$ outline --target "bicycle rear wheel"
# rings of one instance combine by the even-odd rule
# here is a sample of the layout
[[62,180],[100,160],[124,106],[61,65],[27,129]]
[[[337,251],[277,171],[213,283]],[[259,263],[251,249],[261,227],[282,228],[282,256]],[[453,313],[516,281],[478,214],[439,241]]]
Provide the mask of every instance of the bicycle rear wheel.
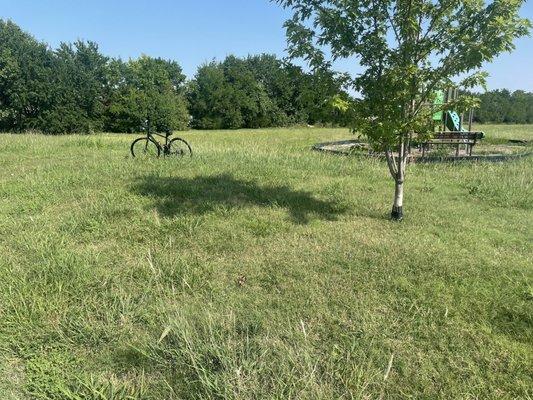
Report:
[[192,150],[190,146],[184,139],[178,138],[174,138],[169,142],[168,149],[168,155],[172,157],[182,158],[183,157],[192,157]]
[[152,140],[145,137],[137,139],[132,143],[131,148],[131,153],[134,158],[142,158],[140,159],[149,158],[157,158],[160,154],[160,150],[158,145]]

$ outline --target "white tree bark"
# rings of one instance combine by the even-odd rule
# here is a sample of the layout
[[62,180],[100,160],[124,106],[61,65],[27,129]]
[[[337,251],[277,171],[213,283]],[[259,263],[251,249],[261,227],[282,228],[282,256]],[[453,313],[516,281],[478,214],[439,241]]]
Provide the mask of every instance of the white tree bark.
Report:
[[396,181],[395,184],[395,189],[394,202],[391,214],[391,218],[394,220],[401,220],[403,217],[403,182],[400,182]]
[[[395,192],[393,206],[391,214],[391,219],[398,221],[403,220],[403,204],[404,182],[406,166],[408,154],[408,146],[409,136],[400,139],[400,142],[398,146],[398,155],[396,159],[396,163],[395,168],[390,168],[391,172],[395,181]],[[388,155],[386,159],[390,159]],[[394,161],[393,156],[391,161]]]

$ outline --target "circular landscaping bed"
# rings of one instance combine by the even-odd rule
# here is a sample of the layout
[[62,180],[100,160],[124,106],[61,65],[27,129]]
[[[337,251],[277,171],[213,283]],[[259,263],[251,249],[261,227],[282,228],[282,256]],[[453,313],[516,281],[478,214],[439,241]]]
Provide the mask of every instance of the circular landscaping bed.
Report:
[[[420,163],[443,162],[472,161],[483,161],[496,162],[512,160],[527,157],[533,154],[533,143],[525,140],[515,140],[511,139],[505,143],[491,144],[493,143],[481,143],[475,146],[473,154],[469,156],[463,149],[457,154],[455,145],[445,146],[434,150],[426,151],[424,155],[418,148],[413,148],[409,158],[410,162]],[[327,142],[315,144],[312,148],[316,151],[345,156],[353,155],[371,157],[384,157],[384,154],[380,152],[374,152],[368,143],[360,140],[341,140],[343,141]]]

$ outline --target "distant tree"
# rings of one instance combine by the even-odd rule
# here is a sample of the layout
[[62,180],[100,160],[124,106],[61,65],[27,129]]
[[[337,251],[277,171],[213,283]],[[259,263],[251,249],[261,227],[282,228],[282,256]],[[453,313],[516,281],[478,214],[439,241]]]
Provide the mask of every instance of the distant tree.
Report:
[[349,97],[342,89],[344,79],[328,71],[317,71],[308,74],[300,68],[278,59],[272,55],[263,54],[240,59],[230,55],[222,63],[212,62],[200,67],[190,87],[188,98],[194,127],[206,129],[224,129],[268,127],[302,123],[345,123],[344,113],[334,106],[334,101],[339,96],[348,101]]
[[475,112],[475,117],[477,122],[488,123],[486,122],[503,123],[508,119],[508,117],[510,106],[510,92],[507,90],[496,90],[477,95],[481,101],[479,107]]
[[96,43],[79,41],[72,45],[62,43],[55,53],[44,44],[37,41],[30,35],[24,32],[12,22],[0,21],[0,130],[22,131],[32,129],[48,133],[88,132],[102,127],[103,106],[102,101],[102,88],[105,81],[105,68],[108,59],[100,55]]
[[[437,110],[431,106],[435,91],[451,86],[458,77],[464,77],[458,86],[469,88],[483,84],[486,74],[479,72],[483,64],[490,61],[501,52],[513,50],[513,40],[528,33],[530,22],[518,16],[523,0],[495,0],[488,3],[476,0],[386,0],[364,1],[329,0],[275,0],[280,4],[293,10],[293,18],[286,22],[290,56],[304,58],[315,68],[326,68],[330,66],[325,49],[329,49],[332,59],[356,57],[363,70],[361,74],[353,77],[353,88],[363,96],[358,105],[356,126],[376,147],[385,150],[389,170],[395,182],[395,194],[391,217],[397,220],[402,219],[404,185],[409,143],[413,136],[425,137],[431,133],[431,114]],[[444,106],[460,108],[472,105],[473,99],[463,95],[462,100]]]
[[231,88],[234,100],[239,107],[245,128],[257,128],[278,125],[279,111],[273,101],[269,96],[265,84],[255,78],[254,74],[247,60],[243,60],[233,56],[228,56],[222,64],[226,81]]
[[189,95],[190,112],[193,118],[194,127],[206,129],[226,129],[266,127],[279,124],[282,117],[276,105],[269,96],[265,84],[256,78],[253,71],[245,60],[239,59],[233,56],[229,56],[221,63],[213,62],[204,65],[199,68],[194,80],[190,86]]
[[49,109],[53,101],[52,85],[54,58],[53,54],[44,43],[39,42],[30,35],[24,32],[11,21],[0,20],[0,130],[21,131],[28,129],[39,129],[43,110]]
[[334,73],[326,69],[319,68],[310,73],[306,73],[300,72],[298,78],[296,78],[297,102],[299,110],[305,116],[305,120],[308,124],[325,123],[345,125],[352,122],[345,119],[347,113],[339,109],[336,105],[336,101],[341,99],[345,102],[351,102],[350,96],[342,89],[346,80],[345,76]]
[[273,126],[281,126],[301,122],[296,118],[298,105],[294,103],[296,87],[295,80],[292,79],[287,70],[288,64],[271,54],[259,54],[261,55],[248,56],[244,61],[254,78],[266,92],[269,99],[273,103],[271,107],[274,114],[269,121]]
[[509,122],[511,123],[524,124],[529,122],[528,117],[528,99],[529,101],[528,95],[525,91],[517,90],[512,93],[511,98],[509,114]]
[[473,94],[480,99],[480,104],[474,115],[474,121],[482,123],[519,123],[524,124],[533,122],[533,93],[518,90],[512,93],[506,89],[498,90],[487,91],[483,93]]
[[201,66],[200,66],[193,81],[189,84],[188,93],[189,108],[192,118],[193,127],[204,129],[219,129],[223,127],[239,127],[243,125],[242,117],[239,110],[231,102],[232,97],[226,83],[223,69],[215,61]]
[[62,43],[55,52],[52,81],[53,100],[49,108],[43,110],[41,128],[44,132],[57,133],[83,132],[88,133],[102,129],[104,122],[104,89],[106,81],[106,74],[108,59],[99,53],[97,43],[78,41],[73,44]]
[[185,78],[179,65],[175,62],[144,56],[136,60],[131,60],[125,63],[119,60],[112,61],[108,67],[108,82],[105,90],[107,107],[106,127],[111,131],[124,132],[132,132],[139,131],[146,120],[150,121],[151,127],[158,131],[181,130],[186,129],[189,119],[184,91]]

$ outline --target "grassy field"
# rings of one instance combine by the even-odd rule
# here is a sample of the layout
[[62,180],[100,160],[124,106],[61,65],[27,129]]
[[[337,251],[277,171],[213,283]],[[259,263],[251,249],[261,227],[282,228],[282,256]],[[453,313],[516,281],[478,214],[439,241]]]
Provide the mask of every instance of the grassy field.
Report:
[[[134,136],[108,135],[49,137],[34,135],[0,135],[0,399],[420,399],[533,398],[533,157],[506,163],[411,165],[406,182],[405,221],[396,224],[388,220],[393,194],[393,185],[383,161],[320,154],[309,150],[312,143],[351,137],[344,129],[275,129],[251,131],[184,132],[196,152],[193,160],[131,160],[127,151]],[[533,139],[533,126],[484,126],[489,142],[499,143],[506,137]]]

